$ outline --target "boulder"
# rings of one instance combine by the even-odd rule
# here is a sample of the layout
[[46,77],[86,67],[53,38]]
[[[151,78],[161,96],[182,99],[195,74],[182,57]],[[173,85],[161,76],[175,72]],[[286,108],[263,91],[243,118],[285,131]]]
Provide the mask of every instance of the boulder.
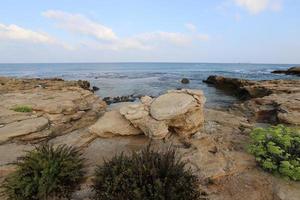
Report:
[[187,95],[184,93],[168,93],[163,95],[162,95],[155,99],[151,105],[150,108],[150,113],[153,118],[157,120],[167,120],[172,119],[179,115],[183,115],[185,113],[190,109],[196,106],[196,100],[191,95]]
[[141,130],[138,129],[133,126],[130,122],[131,121],[126,120],[124,116],[120,114],[120,112],[116,110],[106,112],[98,121],[89,128],[89,132],[97,135],[100,137],[124,136],[129,135],[136,135],[141,134]]
[[134,105],[130,105],[120,108],[120,113],[136,127],[137,127],[141,130],[142,130],[145,135],[153,139],[162,139],[166,137],[169,132],[168,127],[164,122],[165,121],[159,121],[153,118],[149,115],[149,108],[143,104],[132,104]]
[[141,103],[125,106],[120,109],[120,113],[136,127],[140,129],[149,137],[155,139],[161,139],[166,137],[171,131],[176,133],[182,137],[188,137],[201,128],[204,122],[203,109],[205,98],[201,90],[190,90],[184,89],[182,90],[170,90],[165,94],[153,99],[150,97],[145,97],[141,98]]
[[189,84],[190,82],[191,81],[187,78],[183,78],[181,81],[182,84]]

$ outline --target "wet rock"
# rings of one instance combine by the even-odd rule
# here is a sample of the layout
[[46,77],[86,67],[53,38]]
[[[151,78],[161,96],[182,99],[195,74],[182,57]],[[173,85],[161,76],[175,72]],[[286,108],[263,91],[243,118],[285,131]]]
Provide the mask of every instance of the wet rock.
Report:
[[245,115],[250,119],[254,121],[265,123],[275,123],[273,124],[281,123],[295,125],[300,125],[300,100],[300,80],[276,80],[254,81],[246,80],[242,79],[230,78],[219,76],[210,76],[205,82],[213,85],[220,89],[229,90],[241,97],[245,97],[247,98],[242,98],[244,101],[235,105],[234,110],[238,110]]
[[100,89],[96,86],[93,86],[92,88],[92,92],[93,90],[94,92],[99,90]]
[[109,105],[111,104],[123,102],[132,102],[137,101],[135,100],[139,97],[132,95],[127,95],[129,96],[125,96],[109,97],[104,97],[103,100],[104,101]]
[[187,78],[183,78],[181,81],[182,84],[189,84],[190,82],[191,81]]
[[296,75],[300,76],[300,66],[294,66],[296,67],[292,67],[286,70],[276,70],[271,73],[280,74],[292,75]]

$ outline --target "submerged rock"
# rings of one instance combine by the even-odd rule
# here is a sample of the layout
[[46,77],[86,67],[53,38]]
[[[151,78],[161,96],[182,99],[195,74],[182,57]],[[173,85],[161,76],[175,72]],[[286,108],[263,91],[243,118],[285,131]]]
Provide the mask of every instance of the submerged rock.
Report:
[[181,81],[182,84],[189,84],[190,82],[191,81],[187,78],[183,78]]

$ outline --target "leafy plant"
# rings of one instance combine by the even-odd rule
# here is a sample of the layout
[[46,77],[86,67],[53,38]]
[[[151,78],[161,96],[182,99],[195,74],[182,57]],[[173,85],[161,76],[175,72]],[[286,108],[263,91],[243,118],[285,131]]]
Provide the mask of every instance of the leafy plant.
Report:
[[252,143],[249,147],[250,152],[256,157],[256,160],[261,167],[269,172],[278,173],[293,180],[298,181],[300,180],[300,134],[294,129],[288,128],[282,125],[279,125],[264,129],[262,128],[255,128],[251,134]]
[[123,154],[113,157],[111,161],[107,161],[96,169],[93,187],[96,193],[95,198],[98,200],[156,200],[195,200],[202,199],[203,195],[199,189],[199,184],[196,176],[189,170],[185,170],[186,163],[177,158],[175,150],[170,149],[163,152],[158,152],[154,151],[149,147],[148,147],[138,153],[132,153],[129,157]]
[[24,105],[18,105],[20,106],[16,106],[13,108],[11,109],[14,110],[16,112],[32,112],[32,107]]
[[61,197],[70,198],[71,194],[82,179],[84,173],[82,169],[83,167],[83,160],[81,157],[81,153],[75,148],[64,145],[60,145],[56,149],[52,145],[44,144],[29,152],[16,163],[17,167],[17,170],[6,178],[3,185],[3,195],[7,196],[8,200],[46,200],[54,197],[61,198]]

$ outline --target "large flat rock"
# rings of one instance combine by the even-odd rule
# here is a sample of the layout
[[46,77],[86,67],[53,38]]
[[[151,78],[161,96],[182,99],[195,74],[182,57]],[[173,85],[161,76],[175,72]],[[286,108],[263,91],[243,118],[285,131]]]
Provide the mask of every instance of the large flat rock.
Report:
[[14,137],[21,136],[36,132],[40,131],[46,128],[49,124],[48,119],[47,119],[43,117],[40,117],[36,118],[28,119],[21,121],[15,122],[8,124],[1,128],[0,129],[0,142],[3,142],[9,140],[9,139]]
[[155,99],[151,105],[150,108],[150,113],[153,118],[157,120],[166,120],[171,119],[179,115],[181,115],[187,112],[190,108],[195,106],[196,104],[195,99],[190,95],[182,93],[168,93],[163,95],[162,95]]
[[[66,81],[59,79],[17,79],[0,77],[0,123],[1,141],[9,140],[10,138],[14,138],[20,141],[32,142],[32,143],[47,139],[50,134],[53,137],[67,133],[80,128],[88,127],[102,115],[105,110],[106,106],[105,102],[99,97],[94,94],[87,87],[89,82],[81,81]],[[23,106],[30,107],[32,112],[16,112],[13,108]],[[47,123],[47,130],[43,130],[46,126]]]

